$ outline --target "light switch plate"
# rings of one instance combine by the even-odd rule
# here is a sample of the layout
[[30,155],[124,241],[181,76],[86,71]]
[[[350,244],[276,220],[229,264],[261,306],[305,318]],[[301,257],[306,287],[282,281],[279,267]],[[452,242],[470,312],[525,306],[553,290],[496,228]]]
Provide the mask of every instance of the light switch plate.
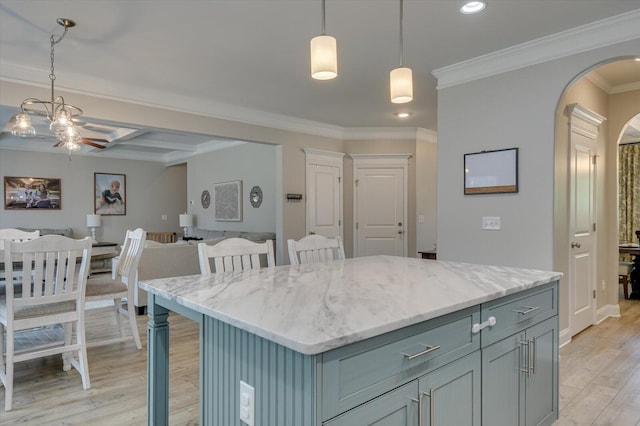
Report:
[[254,426],[255,422],[255,389],[247,383],[240,381],[240,386],[239,403],[240,401],[239,412],[240,420],[249,426]]
[[500,230],[501,228],[501,217],[488,216],[484,216],[482,219],[482,229],[485,230]]

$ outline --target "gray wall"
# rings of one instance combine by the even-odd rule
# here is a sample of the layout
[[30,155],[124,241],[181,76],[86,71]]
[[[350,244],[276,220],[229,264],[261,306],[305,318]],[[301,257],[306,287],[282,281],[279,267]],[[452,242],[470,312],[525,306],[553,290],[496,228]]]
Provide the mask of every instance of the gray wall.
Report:
[[[276,204],[279,199],[276,195],[276,146],[272,145],[253,143],[245,143],[238,146],[194,156],[188,160],[188,196],[189,202],[188,211],[195,215],[195,224],[197,228],[216,230],[236,230],[266,232],[276,232]],[[213,183],[242,180],[242,202],[243,218],[241,222],[225,221],[216,221],[214,216]],[[252,207],[249,201],[249,192],[254,185],[259,185],[263,193],[263,202],[259,208]],[[200,201],[201,194],[204,189],[209,191],[212,197],[211,206],[207,209],[203,208]]]
[[[579,76],[595,65],[613,58],[640,54],[638,39],[508,72],[441,90],[439,94],[438,119],[438,253],[439,259],[446,259],[552,270],[564,267],[558,263],[555,253],[568,252],[568,238],[555,228],[554,203],[559,212],[567,209],[567,199],[554,199],[555,190],[567,184],[567,173],[554,176],[556,118],[555,113],[565,88]],[[464,153],[519,146],[519,194],[485,195],[464,196],[462,166]],[[502,231],[482,231],[481,216],[502,216]],[[561,330],[568,326],[566,285],[561,285]]]
[[[96,236],[99,241],[122,242],[127,229],[141,227],[149,231],[180,231],[178,215],[186,210],[186,165],[167,167],[161,163],[73,155],[69,158],[65,153],[53,154],[0,149],[0,176],[40,177],[61,178],[62,210],[0,210],[0,227],[57,228],[71,227],[77,237],[90,235],[90,231],[86,226],[86,215],[94,212],[94,172],[121,174],[126,174],[126,216],[102,216],[102,227],[97,229]],[[167,220],[162,220],[162,215],[166,215]]]

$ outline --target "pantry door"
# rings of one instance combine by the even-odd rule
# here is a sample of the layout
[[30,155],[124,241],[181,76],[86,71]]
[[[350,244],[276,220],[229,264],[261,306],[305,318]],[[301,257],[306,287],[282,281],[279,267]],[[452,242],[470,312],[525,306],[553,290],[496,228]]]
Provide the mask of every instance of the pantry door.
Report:
[[377,255],[407,256],[407,238],[406,233],[408,189],[407,184],[408,154],[400,155],[352,155],[354,172],[354,257]]

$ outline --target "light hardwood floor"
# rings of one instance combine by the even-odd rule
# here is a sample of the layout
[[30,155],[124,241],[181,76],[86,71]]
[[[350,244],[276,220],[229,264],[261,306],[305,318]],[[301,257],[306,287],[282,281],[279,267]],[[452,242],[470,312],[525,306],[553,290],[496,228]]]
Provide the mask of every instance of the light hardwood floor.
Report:
[[[0,425],[146,425],[146,316],[139,316],[138,323],[144,348],[138,352],[132,343],[121,343],[107,347],[88,349],[92,389],[84,391],[77,371],[62,372],[60,356],[22,363],[16,371],[13,411],[4,412],[4,388],[0,388]],[[640,301],[621,301],[622,318],[610,318],[573,338],[572,342],[561,349],[560,374],[560,418],[555,426],[584,425],[640,426]],[[177,315],[171,315],[170,360],[170,424],[175,425],[198,425],[198,330],[194,322]],[[90,310],[87,327],[90,340],[98,333],[109,333],[115,322],[109,308]]]

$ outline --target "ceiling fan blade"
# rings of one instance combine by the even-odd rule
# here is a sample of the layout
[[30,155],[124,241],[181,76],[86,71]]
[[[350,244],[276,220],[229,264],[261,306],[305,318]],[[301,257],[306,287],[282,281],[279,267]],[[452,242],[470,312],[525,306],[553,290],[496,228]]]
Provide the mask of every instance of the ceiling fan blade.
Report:
[[92,139],[88,138],[82,138],[81,143],[97,148],[102,149],[106,148],[105,147],[105,146],[98,144],[92,141]]
[[59,142],[54,145],[52,146],[55,148],[62,146],[62,142]]
[[84,140],[88,140],[96,142],[109,143],[110,141],[106,139],[100,138],[83,138]]

